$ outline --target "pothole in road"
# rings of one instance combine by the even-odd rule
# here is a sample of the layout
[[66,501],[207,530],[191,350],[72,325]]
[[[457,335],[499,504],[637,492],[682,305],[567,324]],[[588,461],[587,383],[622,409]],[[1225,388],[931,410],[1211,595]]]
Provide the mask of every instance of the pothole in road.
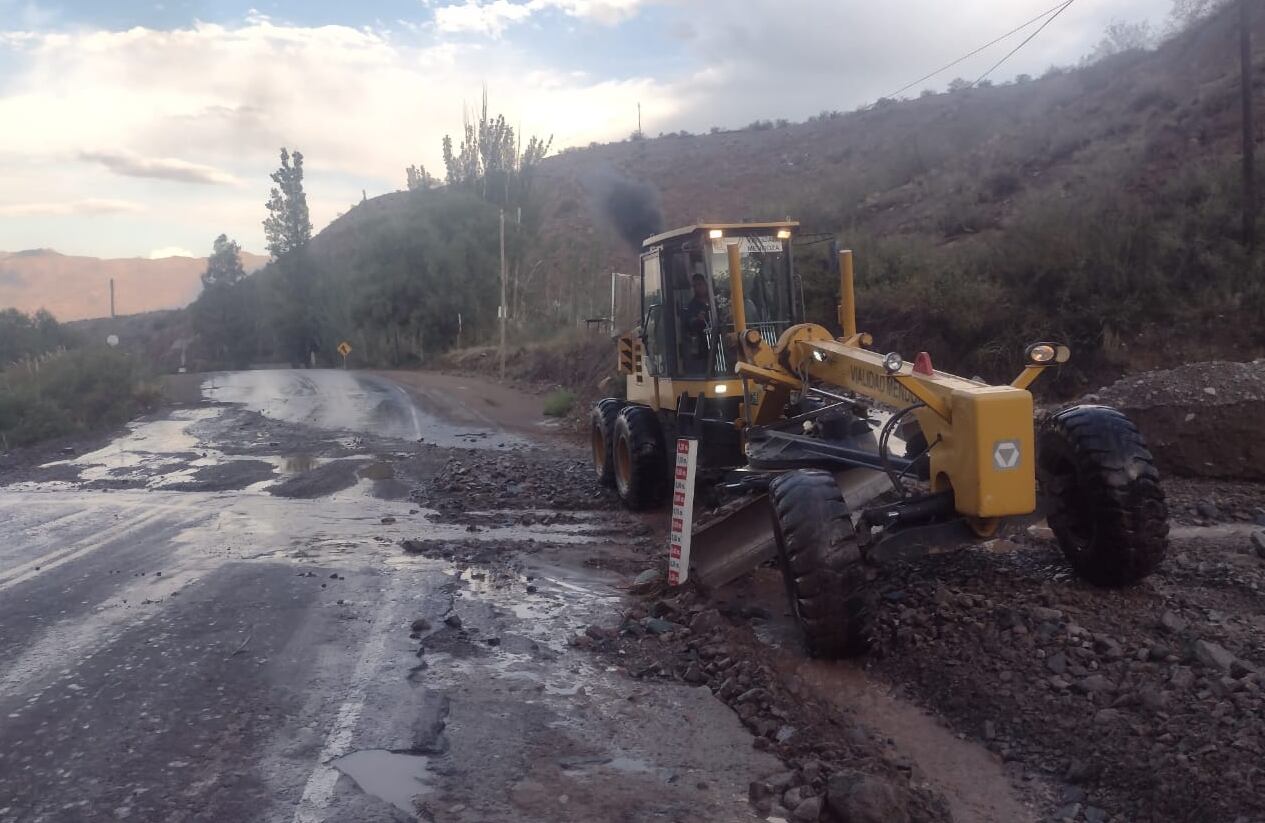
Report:
[[412,819],[417,819],[418,814],[414,801],[414,797],[431,792],[428,756],[380,749],[358,751],[333,759],[330,764],[352,780],[361,791],[384,801],[408,815]]

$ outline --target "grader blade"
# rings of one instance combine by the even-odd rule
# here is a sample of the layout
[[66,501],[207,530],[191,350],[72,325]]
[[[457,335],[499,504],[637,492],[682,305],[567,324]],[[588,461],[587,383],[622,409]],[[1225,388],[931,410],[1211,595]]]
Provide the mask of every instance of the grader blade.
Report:
[[691,539],[691,574],[704,588],[715,588],[726,584],[775,557],[776,545],[767,495],[760,494],[726,506],[716,512],[715,516],[694,530]]
[[[772,514],[767,494],[760,494],[723,506],[694,529],[691,539],[691,576],[705,588],[716,588],[727,584],[776,557],[777,551]],[[851,510],[856,511],[891,489],[891,481],[884,473],[868,469],[849,469],[835,474],[844,499]]]

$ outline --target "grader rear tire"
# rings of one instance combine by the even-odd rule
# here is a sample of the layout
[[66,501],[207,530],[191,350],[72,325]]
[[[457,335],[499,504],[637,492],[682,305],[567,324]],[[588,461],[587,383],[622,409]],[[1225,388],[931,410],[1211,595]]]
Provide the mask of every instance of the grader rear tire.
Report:
[[639,511],[656,507],[663,499],[667,489],[667,459],[663,436],[657,416],[653,410],[645,406],[629,405],[620,410],[616,420],[613,439],[613,460],[615,485],[620,497],[630,510]]
[[614,486],[615,478],[613,455],[613,440],[616,421],[620,412],[627,403],[616,398],[606,398],[596,403],[591,413],[591,445],[594,470],[600,484],[609,487]]
[[863,653],[870,644],[870,621],[875,605],[875,597],[848,509],[832,474],[818,470],[795,470],[776,477],[769,488],[777,546],[792,611],[804,635],[806,647],[812,657],[834,658]]
[[1151,574],[1163,560],[1167,547],[1168,520],[1166,505],[1154,461],[1139,430],[1120,411],[1102,406],[1074,406],[1053,414],[1041,428],[1038,441],[1038,482],[1049,507],[1047,520],[1072,568],[1079,576],[1098,586],[1117,587],[1132,584]]

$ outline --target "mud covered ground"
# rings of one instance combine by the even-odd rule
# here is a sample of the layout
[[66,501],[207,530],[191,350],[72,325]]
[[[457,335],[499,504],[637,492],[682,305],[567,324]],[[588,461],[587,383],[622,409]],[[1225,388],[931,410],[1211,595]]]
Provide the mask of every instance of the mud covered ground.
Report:
[[[8,490],[181,494],[208,501],[289,501],[325,518],[344,509],[358,512],[357,524],[326,526],[271,557],[321,566],[313,582],[354,627],[376,595],[357,591],[356,570],[372,556],[385,574],[419,565],[443,570],[445,582],[409,613],[395,607],[389,647],[404,655],[384,682],[405,681],[420,694],[383,715],[412,727],[415,746],[364,741],[341,773],[372,783],[372,772],[397,768],[396,750],[418,758],[406,782],[360,793],[347,789],[330,801],[351,820],[386,820],[376,802],[421,820],[609,819],[859,821],[1202,821],[1236,823],[1265,820],[1265,678],[1265,542],[1251,537],[1265,520],[1265,490],[1250,481],[1170,479],[1164,483],[1174,521],[1169,557],[1159,573],[1132,590],[1103,592],[1076,581],[1044,528],[880,572],[877,645],[865,659],[815,662],[803,654],[776,568],[766,566],[721,591],[668,590],[660,583],[666,543],[663,512],[632,516],[593,480],[583,446],[537,426],[536,415],[506,409],[493,391],[464,405],[471,417],[419,423],[397,402],[376,406],[368,427],[328,429],[338,410],[296,414],[286,406],[222,399],[157,418],[116,440],[51,445],[44,453],[12,456],[0,475]],[[512,763],[491,765],[498,745],[513,750]],[[425,791],[409,794],[415,774],[424,774]]]
[[[625,557],[593,556],[587,564],[622,573],[633,590],[633,603],[571,640],[638,681],[707,686],[749,728],[755,748],[778,756],[783,772],[753,776],[748,795],[756,812],[792,820],[868,819],[849,802],[875,809],[881,820],[1251,821],[1265,818],[1265,757],[1265,552],[1250,537],[1265,520],[1265,488],[1248,482],[1173,479],[1165,484],[1175,526],[1167,564],[1142,586],[1119,592],[1098,590],[1074,579],[1045,528],[882,572],[878,646],[862,662],[824,663],[804,658],[775,569],[765,568],[731,590],[670,592],[655,584],[632,585],[637,572],[661,567],[664,537],[659,516],[629,516],[593,481],[581,447],[560,444],[548,451],[449,451],[437,470],[424,449],[404,470],[418,479],[410,499],[469,529],[570,525],[559,510],[609,512],[609,531],[629,538]],[[497,563],[533,547],[422,541],[407,548],[469,563]]]

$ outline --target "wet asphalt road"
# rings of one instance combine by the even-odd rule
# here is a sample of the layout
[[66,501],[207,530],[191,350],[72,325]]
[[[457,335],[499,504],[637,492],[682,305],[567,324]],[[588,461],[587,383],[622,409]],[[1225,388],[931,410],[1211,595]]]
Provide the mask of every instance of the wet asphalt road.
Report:
[[[536,540],[539,547],[512,568],[495,563],[475,573],[438,559],[404,555],[397,543],[405,537],[468,539],[465,529],[411,513],[407,501],[380,498],[369,479],[306,500],[268,495],[267,487],[315,464],[275,454],[243,454],[260,437],[225,418],[235,408],[250,409],[342,449],[369,432],[379,453],[387,446],[407,455],[419,437],[442,446],[468,444],[471,431],[418,407],[407,392],[383,377],[316,371],[215,374],[204,387],[213,404],[181,409],[142,424],[99,451],[51,468],[62,479],[0,486],[0,821],[643,820],[745,820],[745,781],[777,764],[754,750],[737,720],[703,688],[645,686],[624,680],[566,646],[567,635],[619,605],[616,581],[584,570],[577,560],[602,539],[584,528],[483,534],[487,540]],[[254,464],[242,488],[208,491],[188,480],[248,462]],[[522,448],[524,437],[489,430],[478,440],[488,448]],[[429,621],[423,658],[408,627],[419,616]],[[130,478],[128,489],[102,490],[101,482]],[[443,622],[454,613],[462,619],[460,632]]]

